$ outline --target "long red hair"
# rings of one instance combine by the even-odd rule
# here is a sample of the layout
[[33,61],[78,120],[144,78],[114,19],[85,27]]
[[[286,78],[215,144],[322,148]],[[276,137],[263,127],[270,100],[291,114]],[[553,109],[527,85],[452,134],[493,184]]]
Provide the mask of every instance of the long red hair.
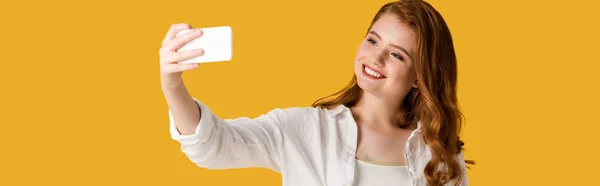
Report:
[[[424,140],[431,150],[432,157],[424,169],[424,173],[429,185],[443,185],[453,180],[458,185],[463,180],[460,164],[455,158],[463,149],[464,144],[459,138],[461,126],[464,121],[464,116],[459,108],[456,91],[457,77],[457,60],[450,31],[441,14],[428,3],[420,0],[400,0],[383,5],[372,20],[367,32],[372,26],[383,14],[392,13],[403,23],[411,27],[416,35],[416,39],[414,55],[414,64],[418,81],[418,87],[410,90],[401,104],[402,112],[398,114],[398,123],[405,125],[415,124],[421,120]],[[355,74],[349,83],[341,90],[333,94],[315,101],[311,106],[330,108],[340,104],[350,107],[354,106],[361,97],[362,89],[358,86]],[[466,164],[474,164],[474,161],[467,160]]]

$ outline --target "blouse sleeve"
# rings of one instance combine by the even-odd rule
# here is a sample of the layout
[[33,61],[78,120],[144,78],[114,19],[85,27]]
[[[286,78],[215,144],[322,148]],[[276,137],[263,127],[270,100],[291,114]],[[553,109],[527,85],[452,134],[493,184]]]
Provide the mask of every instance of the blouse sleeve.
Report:
[[201,112],[201,118],[194,134],[188,135],[181,135],[176,128],[171,111],[169,109],[170,127],[170,133],[172,138],[180,143],[182,152],[194,163],[200,167],[211,169],[218,169],[241,168],[257,167],[266,168],[274,171],[279,172],[282,164],[282,160],[281,153],[283,146],[282,126],[293,122],[293,110],[289,109],[274,109],[260,116],[254,118],[242,117],[230,119],[222,119],[217,116],[204,104],[193,97]]

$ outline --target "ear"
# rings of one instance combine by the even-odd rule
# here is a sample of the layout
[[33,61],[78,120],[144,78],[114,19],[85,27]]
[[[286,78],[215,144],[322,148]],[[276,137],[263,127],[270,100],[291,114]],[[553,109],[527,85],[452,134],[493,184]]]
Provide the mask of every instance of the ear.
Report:
[[414,88],[418,88],[418,79],[415,79],[412,84],[412,85]]

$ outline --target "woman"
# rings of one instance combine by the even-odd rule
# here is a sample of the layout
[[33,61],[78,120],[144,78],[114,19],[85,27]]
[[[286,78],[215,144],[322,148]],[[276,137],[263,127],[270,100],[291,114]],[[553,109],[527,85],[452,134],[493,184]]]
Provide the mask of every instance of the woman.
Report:
[[200,51],[176,53],[177,48],[191,39],[201,36],[201,32],[191,33],[175,38],[177,31],[192,28],[184,24],[173,25],[167,34],[161,50],[161,80],[162,88],[169,106],[171,137],[181,143],[182,151],[198,166],[210,169],[220,169],[262,167],[281,173],[284,186],[301,185],[467,185],[466,163],[461,150],[463,145],[458,136],[462,120],[456,97],[456,79],[457,75],[456,58],[450,33],[441,15],[427,3],[419,0],[401,0],[384,5],[376,14],[363,41],[360,45],[353,63],[355,73],[349,85],[338,93],[318,100],[310,107],[297,107],[273,110],[255,118],[242,117],[233,119],[221,119],[200,101],[190,96],[183,83],[181,75],[183,71],[194,69],[198,65],[177,64],[177,61],[204,54]]

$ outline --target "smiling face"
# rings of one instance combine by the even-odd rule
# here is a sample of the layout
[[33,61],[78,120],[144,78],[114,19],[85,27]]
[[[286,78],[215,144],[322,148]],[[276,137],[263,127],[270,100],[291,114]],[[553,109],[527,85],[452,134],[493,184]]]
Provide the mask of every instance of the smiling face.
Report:
[[357,84],[367,93],[386,100],[395,101],[401,100],[408,92],[412,87],[416,87],[416,76],[413,64],[413,51],[415,40],[415,34],[409,27],[399,21],[395,15],[387,13],[383,15],[374,23],[358,49],[355,59],[354,68],[357,79]]

